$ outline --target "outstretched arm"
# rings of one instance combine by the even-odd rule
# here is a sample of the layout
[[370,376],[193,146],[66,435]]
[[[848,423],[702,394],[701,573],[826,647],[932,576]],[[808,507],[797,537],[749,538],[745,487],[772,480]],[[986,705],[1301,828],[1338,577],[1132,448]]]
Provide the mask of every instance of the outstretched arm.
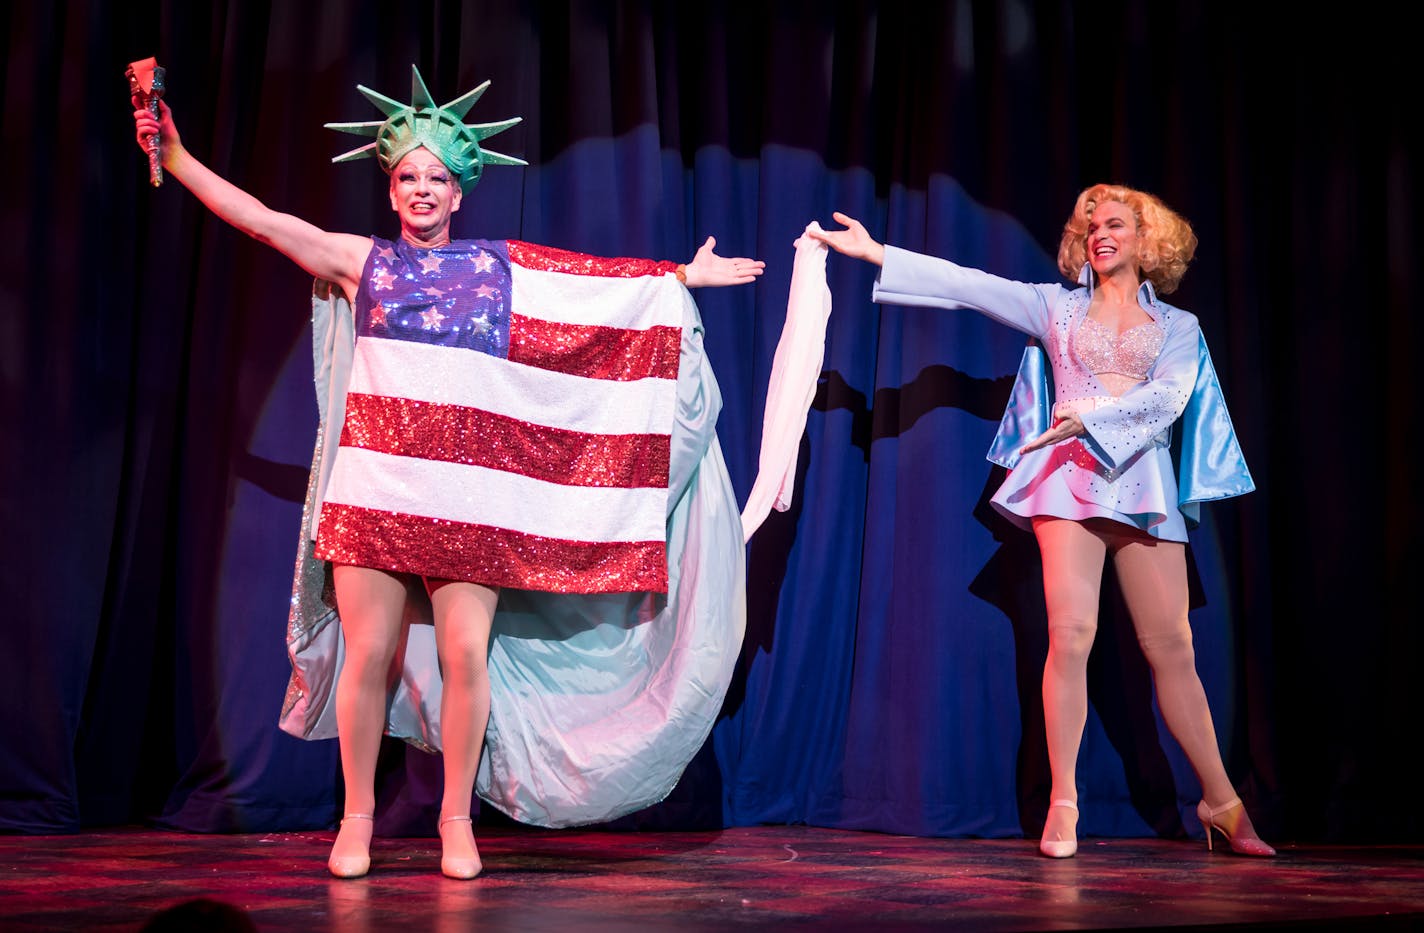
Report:
[[833,217],[847,228],[843,230],[821,231],[807,229],[807,235],[846,255],[862,259],[880,267],[872,294],[873,301],[914,307],[969,308],[1032,336],[1042,339],[1048,326],[1051,308],[1062,289],[1055,285],[1032,285],[996,276],[986,272],[893,246],[888,247],[874,240],[860,223],[839,211]]
[[741,258],[729,258],[717,256],[714,251],[716,243],[715,238],[709,236],[690,263],[684,266],[685,283],[688,288],[736,285],[749,283],[762,274],[765,265],[763,261]]
[[807,235],[826,244],[842,254],[865,260],[877,266],[882,266],[885,252],[884,246],[872,238],[861,223],[845,214],[836,211],[832,217],[839,223],[844,225],[846,229],[835,231],[823,231],[808,230]]
[[336,283],[353,297],[372,243],[368,238],[327,232],[295,216],[271,210],[256,198],[214,173],[185,150],[167,104],[160,102],[158,119],[143,108],[136,109],[134,116],[138,143],[145,151],[148,137],[159,134],[164,168],[195,195],[220,218],[257,240],[272,246],[313,275]]

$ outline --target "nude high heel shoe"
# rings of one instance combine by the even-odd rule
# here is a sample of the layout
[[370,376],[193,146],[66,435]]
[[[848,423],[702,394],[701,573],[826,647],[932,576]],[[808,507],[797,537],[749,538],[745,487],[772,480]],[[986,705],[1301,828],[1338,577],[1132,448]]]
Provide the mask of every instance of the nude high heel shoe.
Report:
[[[370,866],[369,847],[369,842],[364,853],[356,855],[335,855],[335,842],[328,863],[329,872],[334,876],[341,878],[358,878],[367,874]],[[350,821],[359,820],[373,822],[373,816],[369,814],[354,813],[345,815],[341,821],[341,827]]]
[[1060,859],[1074,856],[1077,850],[1076,827],[1076,816],[1078,809],[1075,801],[1066,799],[1055,799],[1050,802],[1050,810],[1059,807],[1071,809],[1075,814],[1075,830],[1072,838],[1066,839],[1049,839],[1046,834],[1048,826],[1045,826],[1045,834],[1041,839],[1039,847],[1041,854],[1046,857]]
[[463,822],[472,824],[472,818],[468,815],[441,817],[438,825],[442,842],[441,873],[447,877],[459,880],[469,880],[479,875],[482,870],[482,863],[477,853],[473,858],[458,858],[450,856],[444,854],[445,843],[444,834],[446,824]]
[[1277,855],[1276,850],[1255,835],[1248,837],[1235,836],[1215,818],[1243,805],[1239,797],[1235,797],[1218,807],[1212,808],[1204,799],[1198,804],[1197,813],[1205,831],[1209,852],[1212,848],[1212,836],[1213,830],[1222,834],[1226,839],[1232,851],[1242,855],[1267,857]]

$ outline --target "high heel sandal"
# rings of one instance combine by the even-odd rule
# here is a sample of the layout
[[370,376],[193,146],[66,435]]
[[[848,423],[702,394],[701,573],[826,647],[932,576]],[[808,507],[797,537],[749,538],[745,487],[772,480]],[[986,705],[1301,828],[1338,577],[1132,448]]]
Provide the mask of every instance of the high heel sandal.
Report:
[[447,877],[459,880],[469,880],[479,875],[482,869],[482,864],[477,852],[473,858],[455,858],[444,854],[445,842],[443,834],[444,826],[449,823],[456,822],[472,823],[472,818],[468,815],[441,817],[437,826],[441,834],[442,848],[441,873]]
[[1273,856],[1277,854],[1275,849],[1253,834],[1250,838],[1242,838],[1235,836],[1224,826],[1216,821],[1216,817],[1244,805],[1238,796],[1214,809],[1202,799],[1197,808],[1197,814],[1204,828],[1209,851],[1212,850],[1212,830],[1218,831],[1226,839],[1232,851],[1238,854],[1253,856]]
[[[1049,839],[1045,836],[1041,839],[1039,847],[1040,852],[1044,857],[1059,859],[1073,857],[1077,850],[1076,827],[1072,839]],[[1075,801],[1066,799],[1055,799],[1050,802],[1050,810],[1056,807],[1061,807],[1070,809],[1077,813],[1078,809]]]
[[[335,842],[328,863],[328,869],[332,875],[341,878],[358,878],[367,874],[370,866],[369,843],[367,844],[365,853],[358,855],[335,855]],[[369,814],[352,813],[344,816],[340,825],[344,826],[348,821],[359,820],[373,822],[373,816]]]

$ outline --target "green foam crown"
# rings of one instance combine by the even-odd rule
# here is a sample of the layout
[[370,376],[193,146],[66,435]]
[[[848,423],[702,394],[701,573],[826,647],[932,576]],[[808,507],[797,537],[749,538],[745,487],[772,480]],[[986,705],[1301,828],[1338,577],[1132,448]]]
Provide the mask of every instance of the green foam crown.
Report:
[[527,165],[525,161],[482,147],[482,141],[521,122],[519,117],[486,124],[465,124],[462,119],[489,86],[489,80],[444,106],[436,106],[416,66],[412,65],[412,101],[409,106],[358,84],[357,89],[387,117],[381,121],[324,124],[327,128],[363,136],[375,137],[375,141],[334,157],[332,162],[346,162],[374,156],[385,172],[390,174],[403,157],[422,145],[442,161],[458,179],[462,190],[467,190],[479,181],[485,165]]

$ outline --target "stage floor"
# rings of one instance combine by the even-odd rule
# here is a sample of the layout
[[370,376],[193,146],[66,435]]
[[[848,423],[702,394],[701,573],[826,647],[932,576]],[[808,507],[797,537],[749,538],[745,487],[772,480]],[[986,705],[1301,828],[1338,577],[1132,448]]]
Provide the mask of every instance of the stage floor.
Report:
[[757,827],[691,834],[480,829],[485,874],[466,883],[440,877],[437,839],[378,839],[371,874],[361,880],[333,880],[324,869],[332,832],[202,836],[135,829],[68,836],[0,836],[0,931],[137,930],[159,911],[193,898],[211,898],[243,909],[260,930],[342,931],[575,930],[665,929],[683,931],[731,927],[940,928],[987,931],[1217,926],[1292,929],[1424,929],[1424,847],[1284,847],[1277,859],[1247,859],[1185,841],[1087,839],[1074,860],[1041,859],[1032,841],[913,838],[802,827]]

